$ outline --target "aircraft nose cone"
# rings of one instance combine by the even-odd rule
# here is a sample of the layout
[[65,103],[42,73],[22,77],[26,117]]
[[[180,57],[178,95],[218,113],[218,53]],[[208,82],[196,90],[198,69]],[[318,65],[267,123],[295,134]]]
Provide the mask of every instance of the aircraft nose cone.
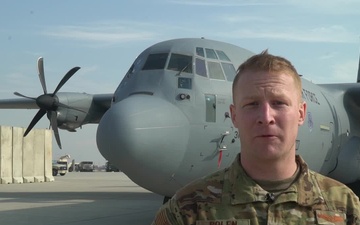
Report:
[[[134,95],[115,104],[104,114],[99,124],[97,132],[97,141],[98,149],[105,158],[109,160],[128,176],[136,183],[145,188],[151,191],[167,196],[179,187],[174,181],[174,186],[169,185],[169,181],[177,170],[182,160],[188,143],[189,133],[189,123],[187,117],[174,105],[162,99],[153,96],[143,95]],[[167,185],[159,189],[162,183]]]

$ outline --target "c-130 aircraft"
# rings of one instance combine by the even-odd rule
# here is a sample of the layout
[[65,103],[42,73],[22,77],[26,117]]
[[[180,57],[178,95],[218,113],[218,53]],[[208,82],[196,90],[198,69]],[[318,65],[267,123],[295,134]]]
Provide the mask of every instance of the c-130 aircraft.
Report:
[[[238,66],[254,53],[232,44],[201,38],[185,38],[160,42],[144,50],[135,60],[114,93],[93,95],[84,93],[57,92],[80,67],[74,67],[66,74],[52,94],[47,92],[42,58],[38,59],[39,77],[43,88],[44,94],[36,98],[28,97],[16,92],[14,93],[25,98],[0,100],[0,109],[40,109],[25,132],[25,136],[46,113],[50,121],[57,143],[61,149],[58,128],[73,131],[86,124],[99,123],[96,138],[98,149],[103,156],[127,175],[133,181],[144,188],[168,198],[174,194],[176,190],[195,179],[228,166],[234,159],[240,148],[237,130],[231,122],[229,106],[232,102],[231,86]],[[305,123],[300,129],[296,143],[297,154],[301,154],[312,169],[347,184],[357,181],[360,177],[360,83],[338,84],[325,84],[317,85],[302,78],[303,85],[302,96],[307,103],[308,110]]]

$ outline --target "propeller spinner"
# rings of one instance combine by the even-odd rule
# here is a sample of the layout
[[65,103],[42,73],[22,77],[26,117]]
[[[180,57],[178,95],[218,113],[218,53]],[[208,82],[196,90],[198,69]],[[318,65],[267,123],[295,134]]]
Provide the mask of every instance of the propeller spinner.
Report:
[[60,138],[58,130],[57,117],[57,110],[59,106],[62,107],[79,110],[63,104],[58,101],[56,94],[65,83],[81,68],[79,67],[75,67],[69,70],[62,79],[57,86],[53,93],[47,93],[47,91],[44,73],[43,59],[41,56],[38,60],[38,69],[40,82],[44,93],[36,98],[34,97],[29,97],[21,94],[17,92],[14,92],[15,95],[26,98],[34,100],[39,107],[39,110],[30,123],[24,134],[24,138],[26,136],[42,117],[47,113],[50,115],[50,124],[53,130],[57,144],[61,150],[61,145]]

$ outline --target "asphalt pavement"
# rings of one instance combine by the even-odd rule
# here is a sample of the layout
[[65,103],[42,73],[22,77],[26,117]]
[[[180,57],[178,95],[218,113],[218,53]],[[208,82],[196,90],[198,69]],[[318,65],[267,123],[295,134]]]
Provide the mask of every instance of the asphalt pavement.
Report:
[[[144,225],[151,224],[156,212],[162,204],[163,197],[145,190],[134,183],[124,174],[120,172],[89,172],[87,173],[74,172],[68,173],[64,176],[56,176],[54,182],[15,184],[0,184],[0,224],[25,225],[100,225],[112,225],[116,224],[123,225]],[[360,183],[358,182],[350,185],[359,195]]]
[[152,193],[140,187],[134,183],[124,174],[120,172],[99,172],[87,173],[74,172],[61,176],[56,176],[54,182],[15,184],[0,184],[0,224],[27,225],[55,225],[59,224],[74,225],[109,225],[120,224],[145,225],[151,223],[157,210],[161,205],[163,200],[162,196]]

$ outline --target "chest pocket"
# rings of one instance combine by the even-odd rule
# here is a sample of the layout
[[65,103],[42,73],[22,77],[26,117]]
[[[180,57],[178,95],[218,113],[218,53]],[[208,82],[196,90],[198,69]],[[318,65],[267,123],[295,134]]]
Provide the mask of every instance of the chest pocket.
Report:
[[247,205],[235,205],[237,206],[228,205],[203,203],[199,203],[197,210],[197,225],[246,225],[259,224],[259,219],[261,218],[257,214],[254,208],[250,207]]
[[[346,216],[344,213],[331,211],[320,210],[298,209],[296,204],[292,205],[291,204],[284,207],[278,208],[271,212],[268,211],[266,205],[257,204],[257,211],[251,204],[239,205],[224,205],[220,204],[198,203],[198,211],[196,221],[196,225],[251,225],[266,224],[269,219],[275,221],[279,224],[324,224],[341,225],[346,224]],[[273,216],[277,214],[277,218]]]

